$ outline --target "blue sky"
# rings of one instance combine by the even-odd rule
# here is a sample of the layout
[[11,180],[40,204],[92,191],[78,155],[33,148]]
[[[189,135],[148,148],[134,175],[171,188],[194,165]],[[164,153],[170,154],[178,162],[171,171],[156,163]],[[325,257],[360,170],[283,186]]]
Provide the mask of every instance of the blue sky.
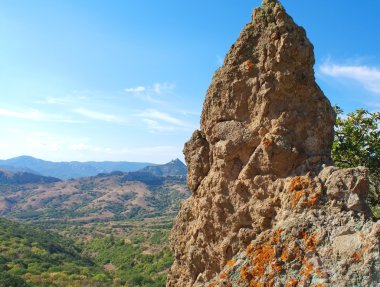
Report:
[[[243,1],[114,0],[107,1],[101,0],[0,0],[0,128],[2,132],[0,143],[0,158],[4,159],[25,154],[53,161],[121,160],[163,163],[178,157],[182,159],[182,146],[198,126],[204,96],[216,68],[220,66],[227,51],[251,16],[252,9],[260,4],[259,0]],[[355,1],[306,1],[285,0],[281,2],[298,24],[304,27],[315,48],[317,81],[331,102],[340,106],[347,112],[360,108],[376,111],[380,110],[380,45],[378,12],[380,8],[380,2],[371,0]]]

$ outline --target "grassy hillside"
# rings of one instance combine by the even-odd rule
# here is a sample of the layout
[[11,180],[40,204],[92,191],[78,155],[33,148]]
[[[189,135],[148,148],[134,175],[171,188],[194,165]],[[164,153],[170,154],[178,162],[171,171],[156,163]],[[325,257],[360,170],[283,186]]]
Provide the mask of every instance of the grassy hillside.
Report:
[[154,287],[164,287],[166,280],[166,271],[172,265],[173,261],[172,255],[167,246],[167,242],[168,230],[145,230],[144,232],[136,233],[126,237],[116,237],[112,236],[108,237],[96,238],[84,244],[86,252],[90,254],[95,262],[109,270],[119,283],[129,286]]
[[118,287],[124,286],[135,287],[164,287],[166,280],[166,272],[174,261],[167,245],[167,240],[171,225],[171,218],[154,218],[138,221],[90,224],[90,227],[77,225],[74,227],[69,225],[61,226],[60,232],[66,233],[66,238],[52,232],[48,232],[44,229],[13,222],[0,218],[0,287],[51,287],[88,286],[97,287],[109,286]]
[[73,242],[53,233],[37,228],[13,222],[0,218],[0,286],[38,286],[38,287],[51,286],[112,286],[112,277],[100,268],[90,259],[81,254],[82,250],[76,246]]

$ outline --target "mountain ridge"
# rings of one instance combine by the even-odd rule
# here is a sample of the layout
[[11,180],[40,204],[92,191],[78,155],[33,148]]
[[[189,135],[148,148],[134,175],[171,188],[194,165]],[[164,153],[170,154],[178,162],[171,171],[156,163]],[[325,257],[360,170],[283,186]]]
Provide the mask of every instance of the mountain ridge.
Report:
[[4,169],[0,167],[0,184],[21,184],[42,183],[52,183],[62,181],[59,179],[54,177],[48,176],[44,176],[30,172],[18,171],[14,172],[7,169]]
[[115,171],[129,172],[138,170],[148,166],[154,166],[154,163],[119,161],[89,161],[85,162],[75,161],[70,161],[56,162],[39,159],[31,156],[24,155],[4,160],[0,160],[0,168],[13,169],[13,171],[27,171],[45,176],[49,176],[56,177],[63,180],[73,178],[77,178],[96,175],[100,173],[109,173]]
[[[3,182],[0,169],[0,213],[8,218],[15,218],[19,220],[62,220],[62,218],[83,222],[97,220],[122,219],[150,216],[157,214],[167,214],[174,215],[178,208],[178,201],[185,198],[189,195],[185,182],[186,180],[185,165],[178,159],[163,165],[154,166],[154,169],[126,172],[117,171],[109,173],[101,173],[94,176],[84,177],[62,181],[58,179],[50,178],[29,174],[29,177],[35,177],[40,180],[19,182],[17,185],[15,181],[6,181],[6,174],[11,175],[11,171],[5,172]],[[41,178],[51,179],[44,182]]]

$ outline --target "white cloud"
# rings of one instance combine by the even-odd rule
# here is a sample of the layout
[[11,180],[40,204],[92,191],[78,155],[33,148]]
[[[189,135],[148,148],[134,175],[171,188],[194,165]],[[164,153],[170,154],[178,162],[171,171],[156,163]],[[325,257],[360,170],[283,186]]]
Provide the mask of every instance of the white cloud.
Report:
[[74,90],[73,95],[69,95],[60,97],[54,97],[50,96],[43,98],[44,99],[34,101],[34,103],[39,104],[59,105],[63,105],[74,104],[72,103],[78,104],[79,101],[86,101],[90,98],[87,96],[79,94],[79,92],[75,91]]
[[90,119],[108,122],[115,123],[124,123],[128,122],[124,118],[111,114],[95,111],[84,108],[78,108],[73,111],[82,116]]
[[146,91],[146,88],[143,86],[139,86],[131,88],[127,88],[126,87],[125,92],[130,93],[141,93]]
[[120,160],[123,158],[127,157],[129,161],[136,161],[140,162],[144,161],[149,162],[159,162],[164,163],[176,157],[181,157],[182,151],[182,147],[172,146],[149,146],[137,148],[129,148],[117,149],[106,147],[99,146],[83,143],[68,144],[68,148],[74,152],[79,152],[83,155],[90,155],[90,160],[95,160],[97,156],[101,155],[102,158],[97,160],[104,160],[104,155],[109,160]]
[[175,85],[171,83],[163,82],[165,83],[155,83],[152,88],[155,93],[158,94],[163,94],[161,93],[172,91],[175,87]]
[[359,83],[366,89],[376,94],[380,94],[380,69],[375,67],[362,66],[358,65],[342,65],[332,64],[327,62],[320,66],[320,71],[324,74],[333,77],[340,78],[344,78],[357,81]]
[[170,114],[153,109],[149,109],[137,115],[140,118],[146,123],[151,130],[163,132],[164,131],[173,131],[179,128],[186,129],[194,129],[195,126],[171,115]]
[[37,110],[33,110],[26,112],[19,112],[7,109],[0,108],[0,116],[6,117],[10,117],[22,119],[35,120],[42,120],[46,118],[46,115]]
[[68,123],[83,123],[83,121],[79,121],[66,117],[62,115],[51,114],[45,113],[34,109],[32,110],[26,111],[20,112],[22,111],[15,111],[13,110],[0,108],[0,117],[8,117],[20,119],[39,121],[54,121]]
[[146,123],[148,127],[149,130],[153,132],[167,132],[174,131],[175,129],[175,127],[171,126],[163,125],[156,121],[151,119],[142,119],[144,123]]
[[166,103],[161,100],[163,99],[157,99],[157,96],[164,96],[169,93],[173,90],[175,89],[175,85],[172,83],[165,82],[161,83],[157,82],[151,86],[146,87],[142,86],[140,86],[129,88],[124,89],[124,91],[128,93],[141,100],[152,103],[157,104],[164,104]]

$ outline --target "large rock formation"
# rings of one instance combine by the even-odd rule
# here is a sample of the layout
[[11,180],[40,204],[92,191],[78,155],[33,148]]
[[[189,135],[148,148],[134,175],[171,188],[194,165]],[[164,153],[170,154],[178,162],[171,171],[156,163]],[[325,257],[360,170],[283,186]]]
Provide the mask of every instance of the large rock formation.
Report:
[[221,68],[217,70],[207,93],[202,114],[201,131],[195,131],[184,150],[188,168],[188,184],[193,194],[189,199],[183,202],[170,238],[175,260],[169,274],[167,287],[217,286],[378,286],[380,269],[379,250],[380,224],[371,222],[370,213],[365,201],[368,190],[367,171],[363,168],[341,170],[332,166],[330,157],[335,115],[329,102],[315,82],[313,67],[314,63],[313,47],[307,38],[304,29],[296,25],[277,0],[264,0],[262,7],[254,10],[252,22],[246,25],[239,38],[229,51]]

